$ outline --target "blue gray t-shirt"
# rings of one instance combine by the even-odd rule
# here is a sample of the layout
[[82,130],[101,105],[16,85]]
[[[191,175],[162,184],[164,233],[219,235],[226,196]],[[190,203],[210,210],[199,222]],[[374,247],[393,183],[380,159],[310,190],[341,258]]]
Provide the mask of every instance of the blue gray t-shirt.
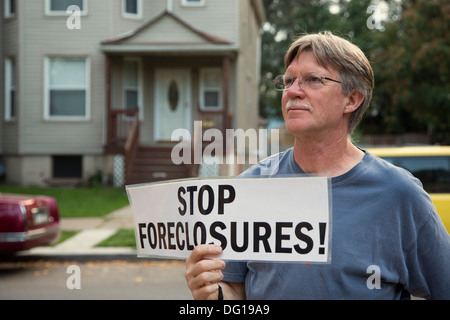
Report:
[[[227,261],[227,266],[223,271],[225,282],[245,282],[246,299],[409,299],[410,295],[434,299],[450,299],[450,238],[441,221],[429,196],[423,189],[421,183],[408,172],[366,152],[362,161],[348,172],[340,176],[331,179],[332,191],[332,221],[331,264],[319,264]],[[305,174],[294,160],[292,148],[285,152],[268,158],[243,173],[241,177],[252,177],[270,173],[277,175]]]

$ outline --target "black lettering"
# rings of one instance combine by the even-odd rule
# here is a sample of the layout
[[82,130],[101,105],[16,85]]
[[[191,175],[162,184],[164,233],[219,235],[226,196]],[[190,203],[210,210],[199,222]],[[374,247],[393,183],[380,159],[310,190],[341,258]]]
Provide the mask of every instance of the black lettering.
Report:
[[244,252],[248,247],[248,222],[244,222],[243,239],[243,244],[240,248],[237,244],[237,239],[236,222],[231,222],[231,228],[230,232],[231,238],[231,245],[232,249],[236,252]]
[[166,231],[164,223],[158,223],[158,229],[159,245],[159,249],[162,249],[162,244],[164,244],[164,249],[167,249],[166,240],[165,242]]
[[[193,231],[195,247],[196,246],[200,244],[206,244],[206,229],[205,225],[201,222],[196,222],[194,226],[194,231]],[[198,236],[198,231],[200,228],[201,234],[200,242],[199,244],[197,240]]]
[[[233,202],[235,199],[236,193],[234,187],[230,185],[219,185],[219,193],[218,210],[218,214],[224,214],[224,204]],[[225,198],[225,190],[229,191],[228,192],[228,196],[229,197]]]
[[146,235],[142,233],[142,229],[147,227],[145,223],[140,223],[139,225],[138,223],[139,231],[139,236],[140,240],[141,248],[144,248],[144,239],[148,238],[147,237]]
[[180,239],[181,239],[179,230],[181,229],[181,233],[185,233],[184,232],[183,224],[180,222],[178,222],[176,226],[176,238],[177,246],[179,250],[183,250],[185,246],[185,242],[183,239],[181,243],[180,244]]
[[[254,246],[254,252],[259,252],[260,248],[259,250],[260,241],[262,241],[264,246],[265,252],[271,252],[271,249],[268,240],[271,234],[271,228],[269,224],[264,222],[254,222],[254,242],[253,240]],[[262,228],[266,229],[265,230],[264,234],[260,235],[260,229]]]
[[194,245],[190,244],[189,239],[189,231],[188,224],[186,221],[185,225],[186,235],[187,246],[187,250],[192,250],[196,247]]
[[302,254],[306,254],[310,252],[313,248],[313,240],[307,235],[303,233],[302,234],[302,229],[305,228],[309,231],[313,229],[313,228],[310,223],[305,222],[301,222],[296,226],[295,231],[296,237],[300,240],[306,243],[306,247],[304,248],[300,247],[298,244],[294,245],[294,248],[297,253]]
[[216,229],[216,227],[218,227],[222,230],[226,229],[226,225],[223,222],[217,221],[213,223],[212,223],[210,227],[210,233],[212,237],[220,241],[222,243],[220,244],[223,249],[225,249],[227,245],[227,241],[226,237],[222,234],[217,232]]
[[185,215],[187,209],[186,205],[186,201],[185,200],[181,195],[186,193],[186,189],[185,191],[184,187],[180,187],[178,190],[178,199],[181,205],[182,205],[182,209],[180,206],[178,209],[179,214],[183,216],[184,215]]
[[174,229],[175,223],[173,222],[169,222],[167,223],[168,239],[168,249],[171,250],[176,250],[176,248],[175,244],[172,244],[172,239],[174,239],[175,235],[172,230],[173,227]]
[[190,215],[193,215],[194,199],[194,192],[197,191],[197,186],[190,186],[186,188],[190,195]]
[[292,223],[288,222],[277,222],[276,225],[276,247],[275,252],[280,253],[291,253],[293,249],[289,248],[282,247],[282,240],[288,240],[290,239],[290,235],[283,235],[282,233],[282,229],[285,228],[292,228]]
[[[207,185],[205,185],[200,188],[198,196],[198,207],[201,214],[206,215],[210,214],[213,209],[214,205],[214,192],[211,186]],[[206,190],[208,193],[208,207],[205,209],[203,205],[203,198],[204,200],[203,194]]]
[[[147,227],[147,231],[148,241],[149,244],[152,249],[155,249],[157,245],[157,233],[155,225],[153,223],[149,223]],[[154,242],[152,242],[152,237],[154,240]],[[152,236],[153,234],[153,238]],[[151,232],[152,231],[154,232]]]

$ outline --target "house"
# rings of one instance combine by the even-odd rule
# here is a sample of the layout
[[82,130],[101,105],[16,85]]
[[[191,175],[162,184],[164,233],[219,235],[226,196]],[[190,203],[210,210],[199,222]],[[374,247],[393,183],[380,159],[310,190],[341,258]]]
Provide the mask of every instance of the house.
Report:
[[193,131],[194,120],[203,121],[204,128],[213,127],[222,131],[228,128],[256,128],[258,119],[258,92],[260,41],[259,30],[266,17],[261,0],[22,0],[3,0],[1,5],[0,58],[1,87],[0,158],[6,169],[7,183],[45,186],[51,184],[86,181],[101,175],[103,182],[136,183],[193,176],[198,169],[193,166],[171,166],[170,153],[174,143],[170,136],[178,127]]

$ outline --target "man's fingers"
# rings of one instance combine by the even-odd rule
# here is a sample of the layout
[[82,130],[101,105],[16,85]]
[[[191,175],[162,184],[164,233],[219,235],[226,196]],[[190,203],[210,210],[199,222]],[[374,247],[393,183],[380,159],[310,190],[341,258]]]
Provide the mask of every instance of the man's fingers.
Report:
[[220,254],[222,252],[222,248],[220,246],[216,245],[200,245],[194,248],[194,249],[188,258],[186,262],[189,263],[195,263],[201,260],[206,256],[212,256]]

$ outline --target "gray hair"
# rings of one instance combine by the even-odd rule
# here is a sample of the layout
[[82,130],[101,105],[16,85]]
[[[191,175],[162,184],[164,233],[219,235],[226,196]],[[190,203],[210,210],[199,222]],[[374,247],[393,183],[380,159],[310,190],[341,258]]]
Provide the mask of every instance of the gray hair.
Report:
[[328,31],[322,33],[302,35],[293,42],[286,53],[284,61],[286,69],[298,54],[304,51],[311,51],[320,65],[327,69],[330,65],[338,70],[338,75],[339,79],[342,83],[342,93],[349,94],[354,90],[361,92],[364,96],[364,100],[356,110],[351,114],[348,126],[348,134],[350,135],[361,120],[371,101],[374,84],[374,76],[373,71],[368,60],[361,49],[347,40],[337,36]]

